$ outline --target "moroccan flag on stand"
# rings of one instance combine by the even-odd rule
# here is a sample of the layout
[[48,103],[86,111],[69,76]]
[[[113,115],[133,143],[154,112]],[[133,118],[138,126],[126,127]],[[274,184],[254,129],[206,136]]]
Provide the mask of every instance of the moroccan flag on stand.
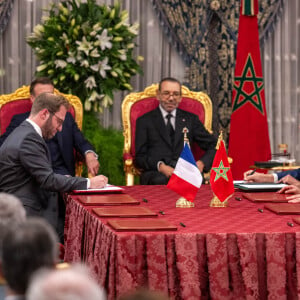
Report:
[[224,143],[223,139],[220,139],[220,141],[218,144],[219,147],[217,151],[212,165],[210,177],[210,181],[211,187],[214,193],[221,202],[225,201],[226,199],[234,193],[234,189],[233,180]]
[[231,167],[234,179],[242,179],[245,171],[256,161],[266,161],[271,158],[271,154],[266,113],[264,87],[260,54],[257,15],[258,11],[258,0],[241,0],[241,5],[239,23],[234,84],[232,94],[232,111],[230,127],[229,144],[229,151],[228,155],[233,158],[233,163]]
[[202,183],[203,178],[196,164],[195,160],[188,144],[185,143],[183,150],[178,160],[174,171],[168,182],[167,187],[172,190],[176,192],[187,200],[193,202],[196,195]]

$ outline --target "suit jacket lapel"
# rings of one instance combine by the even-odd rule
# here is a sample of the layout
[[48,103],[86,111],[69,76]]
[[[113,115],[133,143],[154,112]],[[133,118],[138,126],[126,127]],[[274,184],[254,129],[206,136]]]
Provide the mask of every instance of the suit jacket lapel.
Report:
[[43,137],[42,137],[38,134],[34,128],[29,122],[25,121],[22,123],[26,124],[26,126],[30,127],[33,132],[36,133],[36,134],[41,140],[45,146],[46,152],[46,154],[49,160],[49,161],[51,165],[51,157],[49,149]]
[[63,148],[63,139],[62,130],[61,132],[57,132],[56,134],[57,142],[58,140],[58,145],[60,149],[60,151],[65,161],[64,152],[65,154],[65,152]]

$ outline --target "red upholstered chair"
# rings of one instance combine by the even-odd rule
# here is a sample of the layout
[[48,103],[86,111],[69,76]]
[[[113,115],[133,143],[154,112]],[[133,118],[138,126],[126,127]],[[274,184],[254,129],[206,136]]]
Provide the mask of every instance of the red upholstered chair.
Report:
[[[135,93],[131,93],[124,98],[122,105],[122,116],[124,140],[124,148],[123,152],[124,168],[126,179],[126,185],[134,185],[134,176],[140,174],[139,170],[134,166],[135,150],[135,140],[136,120],[144,114],[156,108],[160,104],[156,98],[156,91],[158,87],[158,84],[153,84],[145,89],[143,92]],[[182,100],[179,106],[182,109],[193,113],[199,116],[199,118],[209,132],[211,132],[212,122],[212,103],[208,95],[202,92],[192,92],[186,87],[182,85]],[[198,160],[204,152],[196,144],[191,146],[195,159]]]
[[[29,86],[23,86],[12,93],[8,94],[0,95],[0,133],[3,134],[10,123],[13,116],[17,114],[24,113],[31,110],[32,105],[30,99]],[[82,128],[83,110],[82,103],[78,97],[70,94],[63,94],[55,89],[54,93],[63,95],[67,99],[71,105],[70,110],[69,110],[72,115],[77,123],[77,124],[80,129]],[[80,176],[82,169],[82,160],[78,159],[78,163],[76,163],[76,175]]]

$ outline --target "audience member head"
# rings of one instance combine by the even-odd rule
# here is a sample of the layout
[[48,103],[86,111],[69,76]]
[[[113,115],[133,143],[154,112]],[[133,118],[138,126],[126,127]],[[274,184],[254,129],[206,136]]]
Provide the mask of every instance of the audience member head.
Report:
[[73,265],[68,268],[62,269],[50,270],[44,269],[37,272],[32,278],[26,296],[26,300],[87,300],[105,300],[106,298],[104,291],[91,276],[87,268],[82,265]]
[[42,93],[53,93],[54,91],[54,85],[51,79],[47,77],[39,77],[32,81],[30,85],[30,98],[33,103],[35,99],[35,98]]
[[41,128],[43,137],[46,139],[50,139],[55,135],[57,131],[61,131],[62,127],[67,111],[69,107],[69,103],[67,101],[64,97],[60,95],[56,95],[49,93],[43,93],[36,97],[31,109],[30,119],[32,120]]
[[156,291],[151,291],[147,289],[138,289],[140,290],[133,291],[125,294],[120,297],[119,300],[168,300],[169,298],[160,292]]
[[3,238],[2,255],[2,268],[3,274],[12,293],[19,294],[25,294],[31,275],[37,270],[42,267],[48,267],[53,268],[58,259],[58,255],[57,238],[56,234],[50,225],[45,220],[38,218],[30,218],[16,226],[7,230]]
[[159,84],[157,92],[157,98],[160,102],[160,104],[164,110],[168,112],[172,112],[173,110],[177,108],[181,100],[181,83],[176,79],[171,77],[167,77],[167,78],[162,79]]
[[21,202],[18,198],[13,195],[8,194],[4,193],[0,193],[0,258],[2,254],[2,244],[5,233],[8,229],[19,224],[20,223],[25,221],[26,217],[26,213],[24,208]]

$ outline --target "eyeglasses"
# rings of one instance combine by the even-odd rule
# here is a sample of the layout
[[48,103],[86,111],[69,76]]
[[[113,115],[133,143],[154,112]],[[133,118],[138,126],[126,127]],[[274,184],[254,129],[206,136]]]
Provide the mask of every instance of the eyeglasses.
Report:
[[182,95],[181,94],[180,92],[174,92],[172,93],[168,91],[163,91],[165,92],[161,92],[161,94],[163,97],[163,98],[167,99],[171,97],[172,96],[174,98],[178,98]]
[[57,122],[59,126],[62,126],[64,121],[64,120],[59,117],[54,113],[49,111],[50,113],[51,114],[56,117]]

